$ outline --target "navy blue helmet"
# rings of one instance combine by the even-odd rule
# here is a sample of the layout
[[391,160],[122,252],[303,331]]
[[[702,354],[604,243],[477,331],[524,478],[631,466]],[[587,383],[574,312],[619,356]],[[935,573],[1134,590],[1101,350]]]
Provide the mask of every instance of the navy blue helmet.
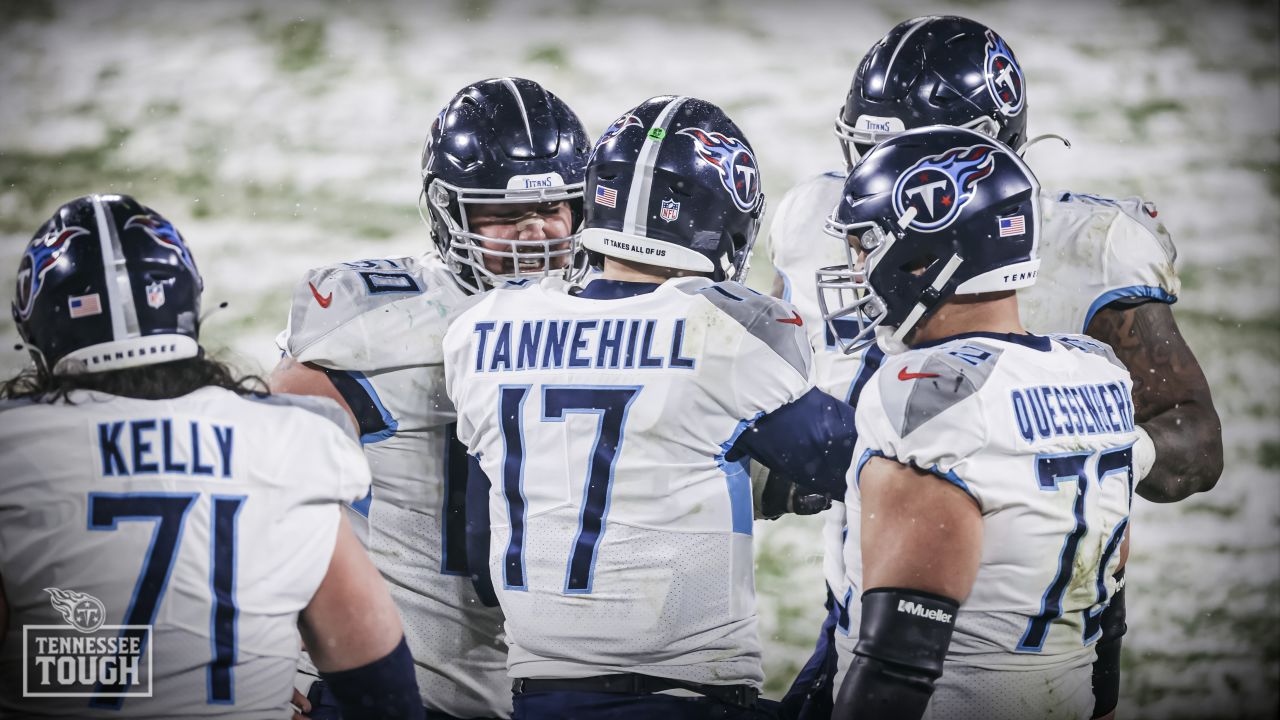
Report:
[[848,341],[841,340],[843,351],[853,352],[880,338],[888,351],[900,350],[911,330],[953,295],[1011,291],[1034,284],[1040,262],[1037,255],[1040,226],[1038,182],[1023,160],[1011,148],[980,132],[948,126],[933,126],[904,132],[876,146],[853,168],[845,182],[841,202],[828,219],[825,230],[845,242],[847,264],[818,270],[819,305],[836,338],[836,321],[855,322],[859,333]]
[[749,256],[765,206],[757,161],[748,141],[736,124],[716,105],[691,97],[662,96],[649,99],[617,119],[595,144],[587,171],[586,204],[583,244],[587,249],[612,257],[662,267],[706,273],[715,280],[744,280]]
[[[476,293],[520,276],[570,273],[577,271],[577,235],[541,240],[494,239],[471,231],[466,206],[478,203],[533,203],[570,202],[575,229],[581,222],[584,172],[591,142],[579,118],[565,103],[533,81],[517,78],[498,78],[477,82],[460,90],[439,113],[430,130],[421,161],[423,191],[434,241],[440,254],[466,288]],[[498,259],[501,272],[486,267],[485,258]]]
[[939,124],[978,129],[1017,150],[1026,142],[1027,102],[1025,79],[1021,67],[1006,41],[985,25],[965,18],[953,16],[928,16],[911,19],[896,26],[865,55],[856,72],[845,102],[835,121],[835,129],[849,168],[874,145],[907,129]]
[[183,359],[198,356],[198,320],[203,282],[187,245],[175,228],[162,216],[126,195],[89,195],[65,203],[36,232],[21,258],[12,310],[19,332],[39,364],[53,374],[106,371]]

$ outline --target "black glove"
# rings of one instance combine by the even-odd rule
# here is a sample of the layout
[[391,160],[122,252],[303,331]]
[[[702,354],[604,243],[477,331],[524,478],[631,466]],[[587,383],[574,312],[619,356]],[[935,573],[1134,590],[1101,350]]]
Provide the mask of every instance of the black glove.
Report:
[[771,520],[776,519],[784,514],[811,515],[822,512],[831,506],[832,498],[825,494],[807,492],[788,480],[770,472],[761,496],[760,507],[760,517]]

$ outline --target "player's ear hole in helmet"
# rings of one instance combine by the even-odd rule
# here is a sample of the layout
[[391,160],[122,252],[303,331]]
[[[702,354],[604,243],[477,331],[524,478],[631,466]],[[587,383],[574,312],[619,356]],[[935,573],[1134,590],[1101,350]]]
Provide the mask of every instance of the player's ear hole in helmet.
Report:
[[641,264],[681,273],[705,274],[715,280],[745,280],[748,260],[765,208],[758,162],[744,133],[720,108],[704,100],[680,96],[660,96],[649,99],[620,116],[595,143],[587,170],[583,245],[588,250],[624,262]]
[[[574,279],[586,271],[586,259],[580,252],[577,231],[582,219],[582,188],[590,141],[578,117],[565,103],[533,81],[517,78],[496,78],[475,83],[460,90],[439,113],[426,140],[421,161],[422,185],[418,207],[430,229],[437,250],[464,289],[478,293],[516,278],[556,275]],[[498,228],[504,236],[479,231],[486,228]]]
[[[820,310],[845,352],[854,352],[880,339],[889,351],[901,349],[910,332],[951,297],[1011,291],[1034,283],[1038,269],[1037,247],[1040,229],[1038,181],[1014,150],[979,132],[947,126],[935,126],[904,132],[878,145],[849,172],[841,201],[826,222],[826,232],[843,242],[847,263],[818,270],[816,277]],[[836,332],[837,324],[853,323],[856,333]]]
[[52,394],[51,400],[79,387],[135,397],[175,397],[209,384],[247,392],[266,388],[260,381],[236,379],[228,368],[204,357],[198,341],[200,305],[203,282],[185,240],[167,219],[127,195],[82,196],[63,205],[34,233],[19,262],[12,313],[19,332],[34,361],[34,366],[6,383],[0,393],[8,397]]
[[1025,78],[1017,58],[1002,37],[983,24],[959,16],[924,16],[905,21],[892,29],[868,51],[857,68],[844,104],[836,116],[834,129],[849,169],[878,143],[907,130],[932,125],[949,125],[976,130],[1020,151],[1026,143],[1027,108]]

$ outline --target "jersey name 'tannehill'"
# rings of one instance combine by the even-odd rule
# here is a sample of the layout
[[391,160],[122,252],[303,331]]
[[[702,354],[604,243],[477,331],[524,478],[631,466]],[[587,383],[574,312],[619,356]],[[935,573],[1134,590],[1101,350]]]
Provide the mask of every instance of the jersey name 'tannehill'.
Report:
[[810,389],[810,351],[792,307],[736,284],[684,277],[666,282],[646,294],[614,299],[574,296],[562,280],[493,291],[455,323],[446,339],[448,388],[458,410],[458,433],[490,480],[490,571],[506,617],[512,677],[575,677],[630,672],[711,684],[762,684],[753,581],[751,488],[745,466],[724,456],[753,420],[799,398]]

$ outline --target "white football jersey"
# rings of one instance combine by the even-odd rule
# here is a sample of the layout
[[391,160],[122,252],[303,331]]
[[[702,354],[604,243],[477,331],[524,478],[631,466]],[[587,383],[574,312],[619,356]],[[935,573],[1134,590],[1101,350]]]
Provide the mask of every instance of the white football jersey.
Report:
[[1102,611],[1114,590],[1120,547],[1127,527],[1133,481],[1131,448],[1136,436],[1129,373],[1105,345],[1081,335],[1017,336],[974,333],[888,357],[864,390],[857,409],[858,442],[854,476],[846,496],[848,531],[844,550],[852,634],[837,633],[840,672],[836,688],[851,662],[863,591],[860,534],[861,506],[857,472],[871,457],[883,457],[933,473],[941,481],[953,483],[973,498],[983,516],[982,556],[972,591],[961,605],[946,662],[926,718],[967,718],[979,707],[986,718],[1089,718],[1092,710],[1091,670]]
[[[259,399],[218,388],[205,388],[172,400],[140,400],[79,391],[56,403],[12,401],[0,409],[0,569],[10,610],[7,639],[0,651],[0,716],[26,711],[61,717],[172,718],[176,717],[287,718],[300,644],[296,623],[327,572],[341,516],[341,506],[368,493],[369,471],[346,414],[331,400],[282,395]],[[24,626],[63,626],[95,615],[62,615],[54,599],[68,599],[78,609],[98,603],[105,625],[154,626],[146,645],[151,657],[149,679],[143,659],[139,690],[151,687],[152,696],[119,698],[119,710],[90,707],[91,698],[23,698]],[[78,636],[83,628],[65,628],[27,631]],[[30,689],[49,692],[57,687],[36,687],[38,671],[31,667]]]
[[493,291],[457,321],[445,339],[450,393],[459,411],[458,433],[490,479],[491,576],[505,614],[512,677],[578,677],[630,672],[708,684],[762,684],[761,649],[757,633],[752,546],[752,495],[745,463],[726,461],[726,453],[753,421],[810,391],[810,350],[791,306],[737,284],[691,277],[667,281],[649,293],[614,299],[579,297],[560,279]]
[[280,340],[281,348],[295,360],[323,367],[359,420],[365,453],[373,474],[373,495],[368,507],[367,543],[371,558],[385,578],[402,617],[424,703],[428,708],[461,717],[507,717],[511,711],[510,681],[506,674],[501,612],[481,605],[466,570],[464,513],[466,456],[454,437],[455,414],[444,388],[443,339],[450,322],[475,299],[460,290],[446,266],[432,256],[343,263],[310,271],[296,289],[287,332]]
[[[1038,333],[1083,333],[1097,309],[1117,300],[1144,298],[1174,303],[1180,286],[1174,267],[1176,250],[1153,205],[1138,198],[1115,200],[1082,194],[1042,192],[1041,199],[1042,230],[1038,251],[1042,261],[1036,284],[1018,291],[1021,318],[1026,329]],[[822,317],[813,276],[819,268],[846,263],[846,255],[838,240],[824,233],[824,221],[840,202],[845,176],[831,171],[798,184],[784,196],[772,222],[768,244],[773,265],[784,281],[784,297],[794,304],[803,317],[814,349],[815,381],[820,390],[855,404],[859,391],[884,355],[876,346],[854,355],[843,355]],[[843,541],[844,509],[835,503],[824,517],[824,575],[832,591],[839,589],[844,573],[840,549]]]

